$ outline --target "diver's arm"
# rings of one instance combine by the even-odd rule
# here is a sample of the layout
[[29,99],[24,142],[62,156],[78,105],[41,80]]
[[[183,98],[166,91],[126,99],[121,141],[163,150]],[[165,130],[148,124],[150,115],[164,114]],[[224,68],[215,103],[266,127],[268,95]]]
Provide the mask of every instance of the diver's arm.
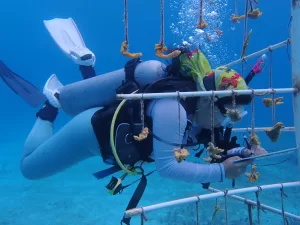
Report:
[[[153,139],[153,146],[155,159],[157,170],[162,177],[189,182],[201,183],[216,182],[223,181],[225,177],[225,172],[223,164],[200,164],[184,161],[180,163],[177,162],[174,155],[174,146],[169,145],[155,139]],[[186,112],[180,104],[180,136],[179,138],[178,107],[178,103],[176,99],[160,99],[152,102],[149,106],[147,110],[148,115],[152,117],[153,123],[153,133],[162,139],[174,143],[178,143],[182,138],[187,122]]]

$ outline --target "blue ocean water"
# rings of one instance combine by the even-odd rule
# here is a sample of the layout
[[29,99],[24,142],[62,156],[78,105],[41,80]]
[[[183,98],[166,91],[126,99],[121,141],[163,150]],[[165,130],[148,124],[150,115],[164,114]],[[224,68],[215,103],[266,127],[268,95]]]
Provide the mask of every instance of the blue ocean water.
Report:
[[[118,224],[134,190],[132,186],[121,195],[109,196],[104,188],[110,178],[100,181],[94,179],[91,174],[104,166],[99,159],[89,159],[60,174],[43,180],[29,181],[22,177],[19,166],[24,143],[34,123],[37,109],[32,108],[6,86],[4,82],[0,82],[1,102],[0,168],[0,225],[49,225],[61,225],[70,224],[75,225]],[[82,79],[77,67],[61,52],[44,27],[43,20],[72,17],[78,26],[87,45],[97,55],[96,70],[98,75],[122,68],[128,59],[119,53],[120,45],[124,39],[123,2],[81,1],[77,0],[69,1],[58,0],[48,1],[11,1],[0,2],[0,18],[1,36],[0,47],[1,59],[17,73],[31,82],[42,90],[44,83],[52,73],[57,74],[64,85]],[[235,8],[234,1],[221,1],[217,0],[205,1],[205,18],[210,26],[204,31],[217,41],[209,42],[204,34],[197,33],[195,29],[199,16],[199,0],[165,0],[165,43],[169,46],[181,44],[186,41],[194,45],[199,45],[207,55],[214,68],[239,58],[243,44],[244,23],[234,24],[229,19]],[[129,16],[129,38],[131,51],[143,51],[143,60],[155,59],[154,44],[160,41],[160,1],[142,1],[132,0],[128,2]],[[285,40],[289,38],[290,2],[278,1],[267,2],[262,0],[257,7],[264,13],[260,19],[248,21],[248,30],[253,30],[246,53],[251,53]],[[165,180],[154,173],[149,179],[148,186],[140,205],[148,205],[205,193],[200,184],[191,184]],[[244,175],[237,180],[236,188],[259,185],[299,180],[296,155],[289,160],[274,166],[259,166],[260,177],[258,183],[250,184]],[[195,224],[195,205],[188,205],[149,214],[147,224]],[[286,88],[292,85],[289,49],[284,47],[272,52],[273,88]],[[276,150],[295,147],[295,136],[293,132],[282,133],[277,143],[269,142],[264,133],[258,133],[262,144],[267,150]],[[276,106],[276,121],[282,121],[285,126],[293,126],[293,106],[291,94],[284,94],[284,105]],[[262,96],[255,99],[255,123],[257,127],[272,126],[271,108],[265,108],[261,102]],[[247,208],[243,204],[229,201],[230,224],[247,224]],[[285,210],[300,215],[299,188],[285,190],[289,197],[285,202]],[[262,202],[280,209],[280,194],[278,190],[260,194]],[[269,59],[267,66],[264,72],[254,79],[250,85],[254,88],[269,88]],[[204,224],[212,224],[211,218],[215,205],[215,199],[201,206],[201,218]],[[282,224],[281,217],[262,213],[263,224]],[[61,111],[55,123],[55,131],[60,128],[72,118]],[[237,127],[251,127],[251,108],[248,107],[249,114]],[[223,183],[213,184],[213,187],[221,189],[231,188],[231,180]],[[224,224],[224,214],[222,210],[214,220],[214,224]],[[238,9],[240,14],[244,13],[245,1],[239,1]],[[223,36],[219,38],[212,32],[217,28],[223,31]],[[139,218],[134,218],[132,224],[139,224]],[[257,58],[248,61],[253,66]],[[254,194],[244,195],[254,199]],[[241,71],[240,65],[234,69]],[[249,68],[245,66],[245,74]],[[298,224],[292,220],[290,224]]]

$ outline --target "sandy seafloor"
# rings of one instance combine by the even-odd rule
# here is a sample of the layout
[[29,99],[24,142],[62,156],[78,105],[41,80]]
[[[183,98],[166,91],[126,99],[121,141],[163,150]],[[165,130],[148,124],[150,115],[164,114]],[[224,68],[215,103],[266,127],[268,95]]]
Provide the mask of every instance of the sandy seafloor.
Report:
[[[19,155],[10,153],[22,147],[22,143],[7,143],[4,147],[7,152],[6,157],[0,159],[0,225],[105,225],[112,225],[119,224],[125,209],[136,185],[125,190],[121,195],[111,196],[106,191],[105,186],[111,178],[99,181],[93,178],[92,173],[102,168],[107,168],[103,165],[99,168],[99,157],[87,160],[62,173],[40,181],[33,181],[25,180],[21,175],[19,168]],[[193,196],[197,194],[210,193],[202,189],[201,185],[172,181],[161,178],[157,172],[148,177],[148,185],[140,205],[145,206],[171,200]],[[294,157],[288,161],[278,165],[265,167],[259,166],[260,177],[257,183],[251,185],[244,175],[236,180],[236,188],[258,185],[297,181],[299,170],[296,164],[298,160]],[[145,224],[154,225],[158,224],[165,225],[189,225],[196,224],[196,207],[194,203],[151,212],[146,214],[148,220]],[[200,224],[225,224],[225,210],[220,210],[212,221],[212,216],[216,202],[216,198],[200,202]],[[229,224],[235,225],[240,224],[248,224],[248,213],[247,206],[243,203],[228,199],[228,206]],[[300,215],[300,187],[284,189],[288,196],[284,202],[284,209],[289,212]],[[281,209],[280,190],[260,192],[260,202]],[[270,224],[275,225],[283,224],[282,217],[269,212],[261,212],[261,224]],[[276,146],[294,147],[294,134],[283,134]],[[226,188],[231,189],[231,181],[229,180],[224,183],[212,184],[212,187],[225,190]],[[256,207],[253,211],[254,224],[258,225]],[[255,200],[255,193],[240,195]],[[132,224],[140,224],[140,217],[132,218]],[[278,158],[261,162],[261,164],[278,162]],[[290,220],[290,225],[300,224],[295,221]],[[135,177],[130,177],[124,183],[134,180]],[[224,209],[223,203],[220,209]],[[218,202],[223,200],[219,197]]]

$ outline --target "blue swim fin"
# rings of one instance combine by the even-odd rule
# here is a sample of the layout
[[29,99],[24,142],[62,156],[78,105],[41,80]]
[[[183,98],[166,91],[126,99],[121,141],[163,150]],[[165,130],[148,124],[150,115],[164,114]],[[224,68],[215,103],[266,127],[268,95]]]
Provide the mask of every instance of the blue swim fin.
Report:
[[42,104],[44,104],[47,99],[45,96],[39,89],[29,82],[12,71],[0,60],[0,76],[7,85],[18,95],[24,99],[27,103],[33,107],[36,107]]

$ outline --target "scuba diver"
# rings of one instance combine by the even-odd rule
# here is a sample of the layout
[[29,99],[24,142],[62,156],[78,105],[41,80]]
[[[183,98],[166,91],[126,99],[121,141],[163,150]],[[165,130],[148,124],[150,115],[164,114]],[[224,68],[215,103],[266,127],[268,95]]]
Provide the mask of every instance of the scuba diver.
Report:
[[[55,134],[53,134],[53,123],[61,106],[60,100],[64,86],[57,80],[56,75],[52,75],[46,83],[43,92],[47,99],[44,105],[37,113],[37,119],[26,141],[21,162],[21,171],[25,178],[32,179],[41,179],[55,174],[87,158],[101,154],[108,163],[113,157],[109,149],[110,144],[101,141],[106,138],[99,137],[99,133],[103,132],[105,137],[108,132],[103,127],[94,127],[99,122],[97,116],[105,118],[104,114],[114,110],[115,106],[111,108],[101,105],[87,109],[78,114],[68,123]],[[243,173],[247,165],[241,163],[236,165],[232,163],[237,157],[230,158],[221,163],[205,165],[192,163],[186,161],[179,163],[174,159],[173,147],[168,143],[178,143],[179,138],[183,138],[184,134],[188,134],[187,125],[190,117],[194,116],[193,125],[197,124],[198,139],[207,130],[211,129],[210,119],[210,101],[201,97],[190,100],[186,99],[184,105],[178,105],[177,99],[156,99],[149,101],[145,109],[146,115],[151,118],[153,134],[166,142],[153,138],[153,151],[157,170],[161,176],[184,181],[201,183],[206,182],[216,182],[223,181],[225,177],[236,177]],[[191,51],[184,49],[179,57],[173,59],[171,65],[164,69],[173,76],[177,73],[184,74],[182,83],[186,84],[185,78],[192,76],[197,86],[197,90],[215,90],[244,89],[248,88],[247,83],[257,74],[263,71],[265,56],[261,57],[245,80],[233,70],[225,67],[220,67],[213,71],[203,53],[198,49]],[[92,73],[88,74],[85,69],[81,69],[83,76],[88,79],[79,82],[83,82],[92,79],[96,73],[94,72],[95,56],[85,45],[77,27],[73,20],[69,19],[56,19],[44,21],[50,33],[61,48],[68,55],[82,68],[88,68]],[[223,97],[216,100],[214,127],[220,128],[223,121],[227,118],[224,114],[224,109],[232,107],[232,97]],[[236,107],[240,109],[251,102],[250,96],[236,96]],[[13,72],[1,61],[1,77],[16,76]],[[68,34],[69,42],[55,36],[60,34],[58,29],[65,29],[65,33]],[[120,116],[119,121],[128,120],[126,114]],[[109,86],[102,87],[100,82],[98,89],[109,89]],[[91,97],[104,99],[105,96],[93,96]],[[120,86],[124,88],[123,81],[119,81]],[[157,87],[155,91],[160,92],[161,87]],[[107,75],[96,76],[104,79]],[[19,95],[23,96],[26,94],[19,91]],[[180,134],[177,128],[180,121]],[[198,72],[202,77],[195,77]],[[228,80],[234,76],[233,81]],[[179,71],[175,70],[179,65]],[[184,85],[186,89],[191,88]],[[14,89],[13,85],[9,86]],[[152,149],[148,151],[152,153]]]
[[[245,79],[232,69],[222,66],[212,70],[206,58],[200,49],[190,50],[185,47],[179,48],[181,54],[177,57],[172,59],[172,63],[166,67],[163,63],[154,60],[143,62],[139,59],[128,60],[124,68],[101,76],[96,76],[94,67],[96,58],[93,52],[87,48],[75,23],[71,18],[65,19],[56,19],[44,21],[45,26],[62,51],[78,65],[84,80],[63,86],[54,74],[48,79],[43,90],[44,97],[33,85],[23,79],[20,86],[21,77],[12,71],[1,61],[0,68],[0,75],[14,91],[26,100],[38,96],[31,105],[36,106],[39,102],[44,106],[36,113],[37,119],[25,143],[21,161],[21,172],[25,178],[33,180],[45,178],[61,172],[86,159],[96,156],[101,156],[104,163],[114,166],[104,172],[95,173],[96,178],[100,179],[121,170],[120,164],[143,170],[145,164],[155,162],[157,172],[163,177],[180,181],[199,183],[223,182],[225,178],[232,179],[239,177],[244,172],[251,161],[233,163],[238,159],[256,154],[251,147],[240,147],[236,143],[229,140],[234,123],[230,121],[226,124],[222,123],[229,120],[226,114],[227,109],[233,108],[232,97],[220,97],[215,100],[213,124],[214,130],[212,131],[211,97],[188,98],[184,99],[170,98],[143,100],[143,105],[138,101],[127,101],[120,110],[120,103],[115,96],[120,93],[127,94],[135,92],[139,93],[200,91],[217,90],[238,90],[247,89],[249,83],[255,75],[261,73],[264,67],[266,56],[262,56]],[[206,147],[211,141],[211,135],[214,131],[216,146],[220,146],[225,149],[224,160],[208,164],[193,163],[186,160],[178,161],[174,156],[174,148],[183,148],[202,144]],[[53,124],[60,108],[74,117],[56,133],[53,132]],[[235,96],[236,108],[244,113],[244,107],[251,102],[251,96],[242,96]],[[120,190],[117,185],[127,174],[120,179],[116,179],[108,186],[114,195]],[[145,131],[147,138],[140,138],[141,131]],[[14,87],[19,83],[18,90]],[[149,129],[149,135],[144,128]],[[143,173],[142,182],[145,177]]]

